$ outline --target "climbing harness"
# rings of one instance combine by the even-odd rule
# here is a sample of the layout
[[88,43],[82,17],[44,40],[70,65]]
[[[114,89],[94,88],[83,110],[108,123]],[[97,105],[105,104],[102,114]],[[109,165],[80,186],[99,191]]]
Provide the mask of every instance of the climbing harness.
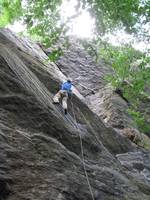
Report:
[[89,179],[88,174],[86,168],[84,156],[83,146],[82,139],[80,131],[80,127],[79,129],[75,114],[74,107],[71,99],[71,103],[73,115],[76,126],[78,130],[80,141],[81,154],[82,158],[83,167],[86,178],[90,192],[92,199],[93,200],[95,200],[91,185]]

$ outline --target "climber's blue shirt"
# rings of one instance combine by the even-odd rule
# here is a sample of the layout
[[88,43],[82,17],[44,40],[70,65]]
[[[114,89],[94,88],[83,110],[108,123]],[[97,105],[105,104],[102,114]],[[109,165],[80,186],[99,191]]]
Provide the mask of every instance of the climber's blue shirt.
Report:
[[71,93],[72,92],[71,87],[72,89],[72,84],[67,82],[66,82],[62,84],[61,89],[61,90],[65,90],[69,93]]

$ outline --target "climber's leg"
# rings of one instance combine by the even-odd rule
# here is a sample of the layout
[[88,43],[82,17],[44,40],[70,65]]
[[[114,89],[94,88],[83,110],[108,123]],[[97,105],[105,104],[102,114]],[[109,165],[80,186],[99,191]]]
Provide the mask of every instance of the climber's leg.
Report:
[[62,106],[65,112],[66,115],[67,113],[67,102],[68,96],[64,96],[62,100]]
[[53,98],[53,103],[59,103],[59,98],[60,100],[61,96],[60,90]]

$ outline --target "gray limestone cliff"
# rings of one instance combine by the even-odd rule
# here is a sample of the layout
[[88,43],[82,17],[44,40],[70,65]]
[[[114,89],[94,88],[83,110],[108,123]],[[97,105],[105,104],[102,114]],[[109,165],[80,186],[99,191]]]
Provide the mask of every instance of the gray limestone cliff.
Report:
[[[47,61],[47,56],[40,47],[27,39],[20,39],[7,29],[1,29],[0,32],[0,162],[0,200],[92,200],[91,194],[85,173],[86,169],[91,187],[94,200],[150,200],[150,152],[135,146],[126,138],[117,133],[114,129],[105,125],[97,114],[94,111],[94,96],[91,97],[93,100],[87,101],[85,93],[88,92],[77,86],[74,90],[72,101],[69,105],[69,113],[67,117],[63,113],[61,107],[52,104],[52,99],[58,88],[60,83],[66,78],[63,69],[51,62]],[[78,58],[75,54],[72,58],[72,63],[74,63],[74,70],[71,71],[73,78],[79,71],[82,77],[83,85],[89,79],[82,68],[76,69]],[[98,85],[103,86],[98,76],[99,70],[95,67],[95,71],[90,71],[98,77],[92,82],[94,88]],[[80,51],[83,58],[80,65],[84,67],[93,61],[86,56],[84,52]],[[65,65],[71,68],[70,57]],[[88,102],[93,102],[93,108],[92,110]],[[86,64],[84,59],[88,60]]]

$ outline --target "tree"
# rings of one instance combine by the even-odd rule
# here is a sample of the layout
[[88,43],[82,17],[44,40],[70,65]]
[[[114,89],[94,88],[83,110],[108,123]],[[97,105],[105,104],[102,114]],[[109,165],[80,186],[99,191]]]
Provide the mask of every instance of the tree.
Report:
[[148,117],[147,111],[141,109],[141,104],[146,101],[148,105],[150,94],[150,67],[149,65],[150,61],[150,57],[143,54],[137,51],[130,47],[117,47],[107,46],[109,47],[102,49],[101,47],[101,54],[104,58],[105,59],[110,61],[111,59],[111,65],[114,72],[113,74],[106,77],[107,81],[115,88],[113,89],[120,88],[121,90],[124,98],[127,99],[130,104],[130,107],[128,111],[136,123],[140,131],[142,131],[148,134],[150,130],[149,119],[149,115]]
[[33,35],[37,35],[42,41],[42,43],[48,46],[50,46],[57,41],[61,34],[65,32],[65,27],[63,23],[62,23],[60,19],[59,6],[61,5],[62,1],[60,0],[52,0],[50,1],[46,0],[40,1],[42,0],[28,0],[26,5],[24,9],[24,14],[23,18],[26,24],[27,24],[27,28],[30,34]]
[[0,3],[0,27],[3,27],[9,23],[11,23],[23,14],[22,10],[21,1],[22,0],[1,0]]
[[126,31],[130,33],[133,32],[139,33],[137,32],[141,29],[141,25],[140,27],[136,24],[147,24],[150,20],[150,0],[100,0],[78,0],[79,4],[78,8],[79,7],[81,6],[84,8],[88,8],[92,16],[94,16],[96,20],[96,27],[99,33],[104,33],[108,30],[115,28],[121,27],[122,28],[124,27]]
[[[21,0],[1,0],[0,7],[0,25],[3,26],[7,23],[11,23],[15,19],[19,17],[19,16],[23,16],[24,21],[27,25],[28,31],[29,29],[30,34],[36,34],[40,36],[47,44],[48,40],[50,44],[62,34],[66,33],[67,22],[62,22],[59,10],[63,0],[27,0],[24,8]],[[125,28],[126,31],[131,32],[137,33],[143,33],[146,38],[147,33],[143,26],[142,31],[144,32],[141,32],[141,24],[144,25],[148,23],[150,19],[150,0],[104,0],[77,0],[78,4],[76,7],[77,11],[82,8],[88,10],[95,19],[96,23],[96,27],[97,33],[101,35],[113,29],[120,28]]]

